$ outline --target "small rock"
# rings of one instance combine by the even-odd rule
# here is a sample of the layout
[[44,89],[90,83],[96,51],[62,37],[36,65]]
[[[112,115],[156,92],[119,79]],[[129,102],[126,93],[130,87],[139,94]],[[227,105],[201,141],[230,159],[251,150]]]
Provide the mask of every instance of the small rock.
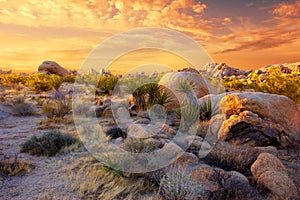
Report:
[[142,118],[135,120],[134,123],[139,124],[150,124],[151,122],[149,119],[145,118]]
[[242,174],[236,171],[229,171],[231,172],[227,172],[228,176],[225,180],[223,185],[224,189],[237,189],[239,188],[244,189],[250,187],[248,179]]

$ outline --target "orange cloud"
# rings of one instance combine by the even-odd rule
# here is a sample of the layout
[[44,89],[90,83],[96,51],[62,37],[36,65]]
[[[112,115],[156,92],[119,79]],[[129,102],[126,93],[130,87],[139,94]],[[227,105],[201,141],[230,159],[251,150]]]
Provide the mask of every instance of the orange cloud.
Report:
[[235,51],[252,50],[259,50],[278,47],[296,42],[299,42],[300,28],[300,1],[296,1],[298,2],[288,4],[286,3],[282,3],[271,11],[273,15],[273,19],[266,21],[265,26],[252,24],[249,20],[243,18],[239,20],[243,26],[237,27],[236,23],[228,28],[232,31],[230,34],[222,36],[216,39],[221,42],[226,46],[232,46],[229,48],[225,48],[217,53],[226,53]]
[[277,16],[282,17],[300,17],[300,1],[296,1],[295,3],[281,3],[272,13]]

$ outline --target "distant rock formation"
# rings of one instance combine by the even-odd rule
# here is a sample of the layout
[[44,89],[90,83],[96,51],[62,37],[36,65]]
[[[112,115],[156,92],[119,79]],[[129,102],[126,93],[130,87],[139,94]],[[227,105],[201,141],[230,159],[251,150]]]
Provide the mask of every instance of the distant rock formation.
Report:
[[12,70],[4,71],[1,69],[0,70],[0,74],[11,74],[12,72]]
[[206,65],[199,71],[206,74],[208,74],[207,75],[216,77],[221,78],[235,76],[239,76],[242,78],[247,76],[253,71],[251,70],[242,70],[228,66],[227,67],[226,63],[219,63],[221,64],[215,63],[210,63]]
[[199,71],[193,68],[189,67],[187,68],[185,68],[181,70],[178,70],[178,72],[188,72],[192,73],[199,74]]
[[48,74],[54,74],[58,75],[62,77],[64,77],[68,75],[72,74],[76,75],[76,71],[69,71],[60,66],[59,64],[53,61],[44,61],[38,68],[38,72],[46,72]]

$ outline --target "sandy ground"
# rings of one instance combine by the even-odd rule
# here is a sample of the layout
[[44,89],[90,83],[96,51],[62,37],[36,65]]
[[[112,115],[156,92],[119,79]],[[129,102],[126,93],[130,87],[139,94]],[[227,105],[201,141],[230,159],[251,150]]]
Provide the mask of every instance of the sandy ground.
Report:
[[[45,118],[41,116],[23,117],[10,116],[5,119],[0,120],[0,150],[3,154],[13,158],[16,154],[19,159],[30,161],[34,166],[31,172],[27,174],[19,176],[9,176],[2,181],[2,186],[0,182],[0,199],[79,199],[76,194],[76,191],[73,191],[72,186],[72,181],[69,177],[74,164],[79,158],[91,156],[83,149],[71,153],[49,158],[43,157],[31,156],[27,154],[19,154],[20,144],[34,135],[40,135],[46,130],[38,130],[39,121]],[[75,132],[75,127],[65,126],[61,130],[71,129]]]

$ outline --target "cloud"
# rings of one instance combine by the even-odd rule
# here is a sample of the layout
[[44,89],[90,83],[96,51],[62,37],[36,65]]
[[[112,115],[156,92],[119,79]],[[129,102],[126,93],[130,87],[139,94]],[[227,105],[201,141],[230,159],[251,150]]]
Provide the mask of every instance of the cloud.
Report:
[[269,12],[272,14],[271,19],[266,20],[264,24],[258,25],[254,25],[249,18],[245,19],[243,18],[239,19],[240,23],[240,26],[236,23],[229,27],[231,33],[222,36],[216,39],[223,43],[226,47],[218,52],[216,53],[226,53],[238,51],[249,50],[260,50],[274,48],[279,47],[290,44],[297,41],[299,37],[300,33],[300,1],[297,1],[293,3],[282,3],[277,6],[272,8]]
[[275,9],[274,9],[272,13],[276,16],[281,17],[300,17],[300,1],[296,1],[295,3],[282,3]]
[[75,27],[83,29],[98,30],[102,29],[103,27],[117,31],[130,29],[136,27],[146,26],[147,27],[152,26],[169,28],[172,27],[176,30],[185,30],[193,35],[193,30],[189,31],[189,28],[199,29],[198,34],[204,33],[203,38],[204,40],[210,31],[209,22],[203,19],[203,13],[207,8],[206,4],[193,0],[145,0],[141,1],[129,0],[87,0],[83,1],[73,0],[64,1],[56,0],[45,1],[41,2],[37,0],[12,0],[8,2],[4,1],[0,1],[0,23],[24,25],[31,27],[38,27],[42,26],[51,27]]

